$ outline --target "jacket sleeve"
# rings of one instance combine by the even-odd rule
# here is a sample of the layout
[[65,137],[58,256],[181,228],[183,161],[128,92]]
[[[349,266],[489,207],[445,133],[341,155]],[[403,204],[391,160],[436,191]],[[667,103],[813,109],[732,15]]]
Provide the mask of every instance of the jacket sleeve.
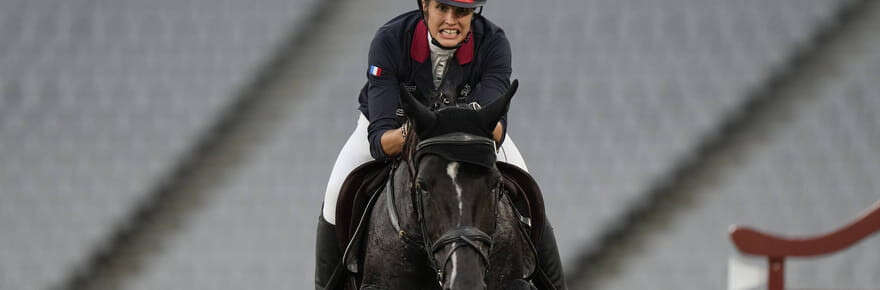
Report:
[[[503,31],[500,31],[486,43],[487,48],[482,77],[475,87],[473,94],[475,100],[482,106],[486,106],[505,93],[510,86],[510,77],[512,72],[511,63],[511,52],[510,45]],[[503,132],[501,142],[498,146],[503,142],[508,128],[506,113],[500,120],[503,127]]]
[[397,45],[393,44],[393,38],[380,30],[373,39],[369,50],[367,76],[367,95],[369,115],[368,138],[372,157],[378,160],[384,160],[389,158],[382,149],[381,138],[385,131],[401,127],[395,113],[399,105],[399,83],[396,75],[398,68],[394,55],[400,53]]

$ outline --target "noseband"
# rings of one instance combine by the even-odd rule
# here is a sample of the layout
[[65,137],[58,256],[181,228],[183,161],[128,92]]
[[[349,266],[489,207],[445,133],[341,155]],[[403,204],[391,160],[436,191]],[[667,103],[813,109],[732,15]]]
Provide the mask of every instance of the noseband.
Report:
[[[461,248],[472,248],[479,254],[486,267],[484,271],[488,270],[489,260],[489,253],[493,247],[494,241],[490,235],[474,226],[459,226],[447,231],[431,244],[427,239],[427,222],[425,216],[424,200],[426,191],[418,186],[416,180],[418,173],[418,164],[421,157],[426,154],[438,154],[449,160],[477,164],[483,166],[494,165],[495,157],[495,143],[493,139],[462,133],[453,133],[427,139],[419,142],[416,148],[414,158],[409,158],[412,182],[411,193],[416,204],[419,225],[425,240],[423,247],[428,255],[432,268],[436,271],[441,288],[442,288],[445,275],[445,268],[455,251]],[[453,152],[443,152],[450,151],[449,147],[462,149],[464,145],[470,151],[484,151],[492,156],[483,156],[477,160],[465,160]],[[435,253],[444,249],[451,244],[452,248],[439,265],[433,257]],[[488,250],[484,250],[478,245],[479,241],[488,245]],[[490,190],[494,193],[498,193],[500,181],[496,187]]]

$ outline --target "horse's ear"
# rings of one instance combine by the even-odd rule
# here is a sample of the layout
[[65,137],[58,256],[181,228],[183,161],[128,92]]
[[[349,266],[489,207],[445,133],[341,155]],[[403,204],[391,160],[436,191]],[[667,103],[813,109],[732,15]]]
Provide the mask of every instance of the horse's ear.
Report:
[[503,115],[507,113],[512,98],[518,88],[518,80],[515,79],[511,84],[506,93],[495,100],[482,109],[481,110],[482,119],[484,123],[483,125],[489,132],[493,131],[497,123]]
[[406,114],[414,123],[417,134],[420,134],[433,128],[436,123],[437,118],[435,113],[431,111],[415,98],[405,87],[401,86],[400,91],[400,101],[403,109]]

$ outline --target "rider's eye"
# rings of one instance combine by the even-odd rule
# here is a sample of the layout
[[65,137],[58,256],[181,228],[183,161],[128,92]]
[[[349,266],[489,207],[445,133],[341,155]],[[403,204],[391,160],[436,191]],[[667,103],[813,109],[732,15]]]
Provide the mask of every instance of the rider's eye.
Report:
[[455,11],[455,15],[458,17],[464,17],[469,15],[473,13],[474,11],[474,9],[464,8],[456,8]]

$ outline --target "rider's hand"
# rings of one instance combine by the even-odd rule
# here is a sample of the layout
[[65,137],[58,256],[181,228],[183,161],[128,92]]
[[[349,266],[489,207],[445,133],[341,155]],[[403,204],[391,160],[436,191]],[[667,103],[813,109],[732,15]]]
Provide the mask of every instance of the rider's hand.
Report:
[[494,129],[492,133],[493,138],[496,142],[500,144],[503,136],[503,126],[501,122],[499,121]]
[[399,154],[402,150],[405,139],[403,135],[403,131],[402,128],[398,128],[385,131],[382,135],[380,140],[382,148],[386,156],[395,156]]

